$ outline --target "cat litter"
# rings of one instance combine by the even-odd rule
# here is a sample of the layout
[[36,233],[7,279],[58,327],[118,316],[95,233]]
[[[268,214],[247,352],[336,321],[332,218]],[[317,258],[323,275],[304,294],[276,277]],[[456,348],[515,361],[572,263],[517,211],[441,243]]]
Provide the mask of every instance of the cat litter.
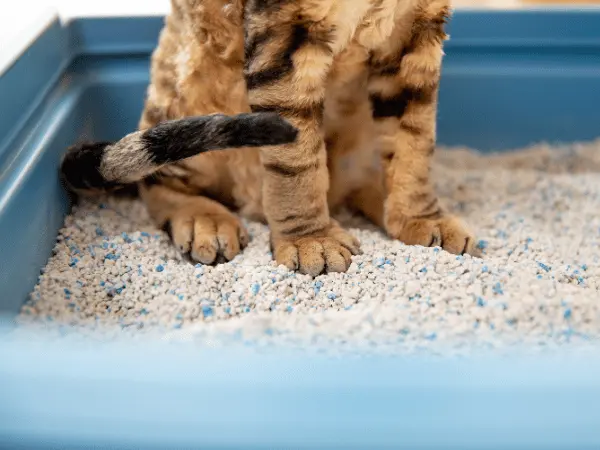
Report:
[[245,222],[253,240],[247,249],[230,263],[214,266],[195,265],[184,259],[150,220],[140,201],[108,198],[82,202],[66,220],[54,252],[19,317],[22,330],[40,329],[65,337],[102,339],[159,337],[171,341],[210,345],[228,345],[234,342],[265,346],[288,344],[303,347],[366,349],[397,353],[421,350],[440,352],[514,348],[518,345],[537,350],[561,346],[590,347],[600,335],[600,246],[600,141],[561,147],[540,145],[519,151],[487,156],[463,148],[438,151],[433,173],[442,201],[471,225],[477,234],[482,257],[456,256],[437,248],[409,247],[392,240],[360,218],[345,216],[340,219],[361,241],[364,254],[354,257],[349,272],[311,278],[276,266],[269,251],[267,226]]

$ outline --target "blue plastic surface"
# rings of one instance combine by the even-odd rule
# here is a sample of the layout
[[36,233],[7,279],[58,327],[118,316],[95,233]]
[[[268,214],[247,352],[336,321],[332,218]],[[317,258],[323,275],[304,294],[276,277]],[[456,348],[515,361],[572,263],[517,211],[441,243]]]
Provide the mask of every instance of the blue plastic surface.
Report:
[[193,352],[178,348],[156,346],[86,348],[0,342],[0,443],[1,448],[181,449],[186,448],[209,449],[408,449],[503,450],[510,449],[563,450],[600,449],[600,361],[598,355],[549,357],[530,360],[516,357],[511,359],[447,360],[398,359],[378,357],[342,359],[275,353],[265,355],[238,349]]
[[[92,442],[98,448],[364,448],[583,449],[600,448],[600,359],[561,356],[554,360],[482,360],[429,362],[393,359],[337,360],[280,355],[260,356],[230,351],[191,353],[184,349],[102,347],[91,351],[48,344],[0,341],[0,448],[88,448]],[[80,138],[115,139],[136,128],[148,80],[149,58],[163,22],[160,18],[82,19],[63,27],[54,23],[0,79],[0,311],[13,318],[29,293],[49,255],[69,204],[58,179],[58,162],[66,147]],[[472,146],[486,151],[504,150],[540,141],[561,142],[592,139],[600,135],[600,11],[536,11],[502,12],[457,12],[451,23],[441,87],[438,130],[440,144]]]

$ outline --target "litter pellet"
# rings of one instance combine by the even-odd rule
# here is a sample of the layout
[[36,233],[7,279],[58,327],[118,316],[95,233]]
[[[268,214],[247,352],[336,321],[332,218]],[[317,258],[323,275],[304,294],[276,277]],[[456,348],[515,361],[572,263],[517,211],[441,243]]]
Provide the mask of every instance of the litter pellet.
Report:
[[246,222],[252,241],[246,250],[229,263],[216,266],[193,265],[172,246],[165,234],[157,230],[140,201],[109,198],[88,200],[75,207],[61,231],[55,250],[19,318],[24,329],[60,330],[60,335],[95,336],[102,339],[156,335],[166,339],[187,341],[201,345],[237,342],[261,345],[329,346],[390,352],[411,352],[424,349],[439,352],[505,348],[521,344],[537,349],[594,344],[600,336],[600,141],[559,147],[540,145],[518,151],[486,156],[464,148],[438,151],[432,177],[443,202],[474,228],[483,258],[452,255],[437,248],[409,247],[391,239],[362,219],[344,214],[339,218],[362,242],[363,255],[354,257],[348,273],[318,276],[316,280],[275,265],[270,254],[268,227],[257,223]]

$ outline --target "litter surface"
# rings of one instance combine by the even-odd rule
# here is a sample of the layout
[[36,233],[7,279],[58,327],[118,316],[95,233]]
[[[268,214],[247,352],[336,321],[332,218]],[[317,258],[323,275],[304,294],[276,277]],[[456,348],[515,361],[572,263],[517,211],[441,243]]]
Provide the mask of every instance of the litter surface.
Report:
[[54,251],[31,297],[18,318],[24,329],[39,328],[64,336],[91,336],[107,339],[153,335],[170,340],[214,346],[234,342],[251,343],[260,347],[285,343],[300,347],[335,347],[399,353],[421,350],[443,353],[450,351],[467,352],[477,349],[507,349],[516,345],[538,350],[564,345],[589,347],[600,337],[600,141],[560,147],[540,145],[514,152],[483,156],[467,149],[439,150],[434,167],[434,179],[444,204],[468,222],[478,235],[482,258],[451,255],[437,248],[409,247],[392,240],[360,218],[340,218],[362,242],[363,255],[355,257],[348,273],[325,275],[313,279],[276,266],[269,251],[267,226],[246,222],[252,239],[248,248],[230,263],[214,266],[193,265],[183,258],[151,221],[139,200],[103,199],[81,203],[67,219]]

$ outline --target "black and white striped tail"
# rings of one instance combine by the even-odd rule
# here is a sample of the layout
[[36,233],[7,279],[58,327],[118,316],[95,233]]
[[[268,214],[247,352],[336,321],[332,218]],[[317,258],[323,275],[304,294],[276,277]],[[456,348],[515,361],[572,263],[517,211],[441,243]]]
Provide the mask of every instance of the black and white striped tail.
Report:
[[296,139],[297,131],[293,126],[275,113],[249,113],[229,116],[219,114],[186,118],[162,123],[150,129],[133,133],[116,142],[105,142],[83,143],[71,147],[64,157],[61,166],[62,178],[68,188],[74,191],[112,190],[140,181],[165,165],[209,151],[231,148],[279,145],[290,143]]

